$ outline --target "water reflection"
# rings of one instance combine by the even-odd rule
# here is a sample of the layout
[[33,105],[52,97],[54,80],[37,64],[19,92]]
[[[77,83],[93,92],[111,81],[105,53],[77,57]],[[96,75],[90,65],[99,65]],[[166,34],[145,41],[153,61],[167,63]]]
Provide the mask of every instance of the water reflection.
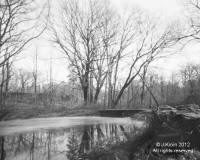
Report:
[[133,125],[128,124],[124,125],[111,124],[101,124],[81,126],[80,127],[64,129],[60,130],[46,130],[17,135],[0,137],[0,160],[64,160],[68,159],[69,160],[73,160],[84,159],[84,155],[85,155],[92,150],[100,148],[105,148],[108,146],[127,141],[131,136],[138,134],[141,129],[137,128]]

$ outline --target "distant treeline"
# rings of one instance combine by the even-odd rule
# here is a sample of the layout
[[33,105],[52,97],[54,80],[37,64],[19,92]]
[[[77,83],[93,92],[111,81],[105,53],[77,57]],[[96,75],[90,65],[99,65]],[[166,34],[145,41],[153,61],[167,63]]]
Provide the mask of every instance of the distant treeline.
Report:
[[[157,102],[160,105],[164,104],[171,105],[175,105],[193,103],[200,105],[200,65],[193,65],[189,64],[184,67],[178,72],[173,74],[167,79],[151,71],[147,72],[143,77],[143,80],[134,80],[130,85],[124,92],[122,96],[119,101],[119,104],[115,107],[124,107],[128,108],[141,107],[151,107],[156,105]],[[21,86],[19,85],[18,91],[13,91],[3,92],[3,96],[5,101],[5,104],[18,102],[23,103],[34,103],[46,105],[53,104],[65,104],[73,106],[83,103],[84,98],[80,88],[79,83],[69,81],[68,83],[62,83],[54,84],[52,90],[51,87],[47,87],[47,89],[43,89],[35,93],[32,91],[21,89]],[[98,100],[96,103],[107,106],[110,100],[108,95],[110,91],[107,90],[108,86],[104,86],[105,88],[100,92]],[[94,92],[92,91],[96,88],[90,88],[90,98],[94,97]],[[119,92],[116,88],[115,93]],[[12,86],[9,87],[12,89]]]
[[3,93],[3,95],[5,98],[6,104],[10,104],[18,102],[25,103],[30,103],[30,104],[34,103],[41,104],[39,103],[45,104],[49,104],[50,102],[55,103],[68,103],[74,101],[72,102],[77,103],[78,99],[73,95],[66,95],[68,94],[59,95],[48,93],[34,93],[16,92],[6,92],[8,93]]

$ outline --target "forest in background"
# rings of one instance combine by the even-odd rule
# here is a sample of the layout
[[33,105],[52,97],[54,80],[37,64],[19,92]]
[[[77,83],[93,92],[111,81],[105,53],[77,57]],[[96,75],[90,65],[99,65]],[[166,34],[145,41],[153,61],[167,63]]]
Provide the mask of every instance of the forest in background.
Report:
[[[157,103],[160,105],[171,105],[190,104],[192,103],[200,105],[200,65],[196,65],[188,64],[181,69],[178,73],[172,74],[168,80],[166,80],[161,76],[152,72],[147,72],[143,78],[143,80],[134,80],[130,85],[125,91],[122,96],[117,107],[120,108],[132,108],[149,107],[153,106]],[[4,100],[4,104],[10,105],[20,103],[35,104],[45,106],[57,105],[64,106],[74,107],[83,104],[83,95],[81,92],[81,87],[78,82],[71,80],[69,83],[65,82],[55,83],[43,85],[44,86],[37,85],[36,94],[35,93],[35,86],[33,73],[29,72],[24,72],[21,70],[14,73],[10,81],[9,86],[9,90],[6,94]],[[96,103],[104,106],[108,106],[109,101],[108,96],[108,90],[102,90]],[[90,95],[92,97],[94,97],[94,88],[90,88]],[[108,80],[105,80],[106,85]],[[151,94],[153,94],[154,98]]]

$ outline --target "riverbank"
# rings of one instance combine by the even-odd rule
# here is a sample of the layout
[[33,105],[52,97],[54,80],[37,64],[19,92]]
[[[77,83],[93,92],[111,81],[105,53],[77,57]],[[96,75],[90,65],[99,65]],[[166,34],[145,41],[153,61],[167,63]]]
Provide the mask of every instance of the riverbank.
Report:
[[52,117],[74,116],[90,116],[94,115],[98,116],[99,115],[97,111],[99,109],[103,109],[103,106],[98,105],[86,106],[80,105],[82,106],[71,107],[61,106],[57,107],[53,106],[49,107],[40,106],[36,106],[28,104],[18,104],[14,105],[6,106],[5,109],[1,110],[0,113],[0,119],[1,121],[19,119],[39,118]]

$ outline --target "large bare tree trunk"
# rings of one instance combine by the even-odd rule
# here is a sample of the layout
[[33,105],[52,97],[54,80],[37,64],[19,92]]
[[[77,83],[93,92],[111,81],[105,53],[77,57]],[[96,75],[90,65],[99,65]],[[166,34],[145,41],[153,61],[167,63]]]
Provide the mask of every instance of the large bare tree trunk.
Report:
[[94,103],[97,103],[99,94],[100,93],[100,89],[98,88],[97,87],[94,97]]
[[87,87],[82,87],[83,92],[84,102],[86,105],[88,102],[88,87],[86,86]]
[[93,94],[93,78],[91,73],[89,79],[90,77],[89,81],[90,79],[89,86],[89,102],[92,103],[93,103],[94,99]]

